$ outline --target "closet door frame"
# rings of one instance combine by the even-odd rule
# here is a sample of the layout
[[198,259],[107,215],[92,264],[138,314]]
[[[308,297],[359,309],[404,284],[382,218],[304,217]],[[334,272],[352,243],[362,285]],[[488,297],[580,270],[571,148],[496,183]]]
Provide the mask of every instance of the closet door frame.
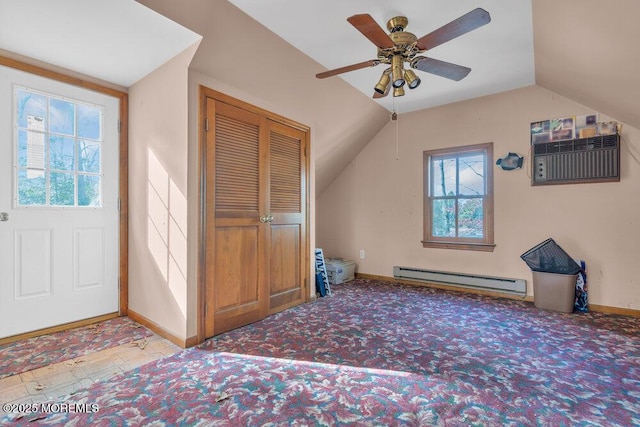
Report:
[[212,182],[212,177],[215,172],[215,166],[208,163],[207,148],[216,139],[212,132],[208,132],[207,109],[208,99],[213,99],[260,115],[267,119],[302,131],[304,135],[306,150],[304,158],[304,173],[303,178],[304,184],[306,218],[304,219],[306,232],[304,238],[305,255],[303,263],[304,279],[302,289],[305,303],[310,300],[310,223],[310,155],[310,128],[297,122],[201,85],[199,89],[199,106],[198,129],[199,140],[198,149],[199,168],[198,231],[197,305],[197,339],[200,343],[213,334],[214,329],[212,312],[213,302],[213,292],[207,292],[207,279],[208,273],[207,264],[208,256],[207,252],[208,240],[213,238],[210,225],[214,223],[215,217],[215,211],[214,206],[208,206],[208,201],[207,185]]

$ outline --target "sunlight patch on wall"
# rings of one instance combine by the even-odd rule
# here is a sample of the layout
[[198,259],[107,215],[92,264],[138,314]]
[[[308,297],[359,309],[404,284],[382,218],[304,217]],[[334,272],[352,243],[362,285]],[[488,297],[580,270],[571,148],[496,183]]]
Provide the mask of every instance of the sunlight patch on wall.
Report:
[[148,248],[157,266],[183,315],[186,315],[186,297],[187,240],[186,236],[187,218],[187,202],[185,197],[171,178],[151,149],[148,149]]

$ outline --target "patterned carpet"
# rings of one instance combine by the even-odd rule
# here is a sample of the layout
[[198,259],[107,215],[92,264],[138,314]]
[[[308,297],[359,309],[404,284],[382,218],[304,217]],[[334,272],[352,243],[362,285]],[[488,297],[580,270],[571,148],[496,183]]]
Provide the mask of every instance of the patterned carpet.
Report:
[[287,311],[215,338],[198,347],[141,367],[137,370],[96,385],[69,398],[74,402],[98,405],[99,411],[86,413],[31,414],[17,421],[28,425],[35,415],[43,425],[214,425],[245,426],[266,425],[409,425],[500,426],[505,425],[574,426],[640,426],[640,319],[594,313],[568,314],[537,310],[531,303],[364,280],[334,287],[334,295]]
[[142,339],[151,335],[150,331],[126,317],[119,317],[91,325],[18,341],[0,346],[0,378],[15,375],[45,366],[79,357],[91,353]]

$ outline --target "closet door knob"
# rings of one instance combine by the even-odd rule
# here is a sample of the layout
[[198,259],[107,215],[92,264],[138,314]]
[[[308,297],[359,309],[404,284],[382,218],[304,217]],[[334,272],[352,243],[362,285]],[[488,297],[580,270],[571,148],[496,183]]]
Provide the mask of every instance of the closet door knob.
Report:
[[269,222],[269,216],[265,215],[261,215],[259,218],[260,222],[264,223]]

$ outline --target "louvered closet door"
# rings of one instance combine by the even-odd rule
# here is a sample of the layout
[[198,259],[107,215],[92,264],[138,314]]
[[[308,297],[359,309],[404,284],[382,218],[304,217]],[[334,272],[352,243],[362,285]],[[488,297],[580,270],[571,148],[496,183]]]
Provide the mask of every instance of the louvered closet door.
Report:
[[225,96],[217,99],[207,96],[203,101],[209,128],[206,132],[206,201],[204,326],[205,338],[260,320],[268,315],[304,302],[310,294],[306,285],[309,272],[309,249],[307,223],[308,130],[293,123],[264,111]]
[[265,144],[261,144],[264,119],[256,114],[210,99],[207,106],[209,116],[212,109],[216,112],[212,131],[215,138],[214,149],[208,148],[208,163],[214,163],[214,205],[215,213],[213,243],[208,245],[207,258],[215,261],[207,263],[207,280],[213,280],[213,287],[214,315],[214,334],[218,334],[261,319],[265,316],[268,309],[267,282],[268,260],[267,251],[268,227],[258,219],[266,210],[266,180],[263,174],[267,167],[265,163],[267,156]]
[[305,181],[304,158],[306,150],[305,134],[301,131],[269,120],[268,124],[269,144],[269,180],[268,199],[269,213],[273,220],[269,223],[268,240],[270,248],[269,255],[269,308],[272,313],[300,303],[304,300],[303,290],[305,273],[303,269],[305,253],[306,218]]

